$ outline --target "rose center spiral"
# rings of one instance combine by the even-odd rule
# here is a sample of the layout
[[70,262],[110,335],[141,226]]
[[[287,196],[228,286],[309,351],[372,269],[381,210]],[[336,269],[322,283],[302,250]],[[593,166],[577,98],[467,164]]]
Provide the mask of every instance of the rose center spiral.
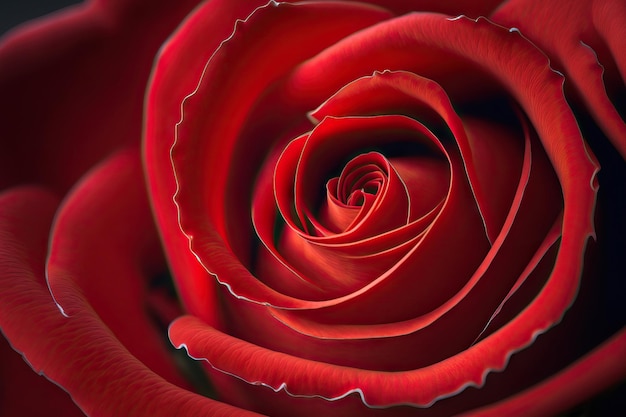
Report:
[[[328,184],[328,188],[329,192],[334,192],[334,197],[340,202],[351,207],[360,207],[364,205],[367,200],[375,197],[384,186],[388,178],[387,167],[378,163],[379,161],[373,159],[371,154],[360,155],[350,161],[343,169],[339,177],[332,178]],[[375,153],[376,159],[385,159],[382,155]]]

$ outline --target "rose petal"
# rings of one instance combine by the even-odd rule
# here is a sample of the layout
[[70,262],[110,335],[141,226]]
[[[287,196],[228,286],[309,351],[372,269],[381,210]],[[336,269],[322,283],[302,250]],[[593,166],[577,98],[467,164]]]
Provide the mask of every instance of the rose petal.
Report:
[[495,417],[504,415],[514,417],[538,417],[557,414],[580,403],[583,399],[590,398],[609,388],[622,380],[626,374],[626,362],[622,360],[626,355],[626,329],[622,329],[587,355],[573,364],[569,367],[543,382],[506,400],[484,408],[460,415],[459,417]]
[[176,370],[171,355],[163,341],[162,329],[153,321],[152,316],[156,311],[150,309],[150,279],[164,269],[162,256],[145,191],[140,158],[136,151],[128,151],[117,154],[98,167],[77,184],[58,210],[52,229],[47,264],[47,278],[50,291],[64,314],[71,316],[76,313],[72,308],[72,301],[65,299],[66,294],[80,290],[89,304],[125,347],[148,367],[169,381],[185,388],[190,387]]
[[195,416],[199,414],[230,416],[250,416],[257,415],[197,395],[172,385],[151,371],[124,348],[93,310],[77,288],[68,286],[62,298],[68,300],[66,307],[75,313],[70,317],[63,317],[46,288],[43,269],[49,228],[57,206],[57,200],[47,192],[33,188],[22,188],[4,193],[0,198],[0,254],[0,285],[4,290],[0,294],[0,325],[4,334],[10,339],[14,348],[22,353],[33,369],[66,389],[80,408],[87,414],[94,417],[137,416],[170,416],[174,414],[182,416]]
[[[531,415],[553,415],[546,410],[563,410],[577,404],[620,381],[626,372],[624,365],[615,366],[616,361],[624,352],[623,331],[610,340],[598,351],[584,357],[557,377],[544,388],[531,388],[527,397],[523,392],[519,399],[514,399],[518,390],[499,392],[498,385],[507,385],[520,376],[528,376],[528,356],[514,365],[518,369],[492,375],[493,380],[480,390],[468,389],[468,385],[480,384],[481,378],[458,388],[449,396],[444,396],[426,409],[415,405],[414,399],[427,398],[432,391],[445,386],[453,387],[457,378],[475,366],[479,357],[488,351],[476,352],[474,347],[463,354],[429,367],[407,372],[376,372],[315,362],[261,348],[217,331],[191,316],[184,316],[173,323],[170,329],[170,339],[179,348],[185,348],[190,356],[198,360],[206,360],[208,367],[227,378],[242,381],[240,396],[248,398],[250,407],[277,415],[289,415],[297,410],[298,415],[350,415],[373,416],[386,413],[402,416],[440,416],[457,415],[461,411],[498,401],[498,395],[514,395],[510,405],[506,399],[495,407],[494,416],[507,410],[513,412],[535,409],[539,413]],[[581,395],[569,396],[573,374],[577,380],[575,390]],[[528,399],[538,398],[541,394],[547,397],[538,402],[536,407]],[[596,370],[592,369],[595,364],[602,365]],[[388,408],[393,403],[405,404],[395,406]],[[540,351],[549,347],[543,344]]]
[[5,417],[44,416],[52,414],[73,417],[84,417],[84,413],[73,403],[70,396],[62,389],[34,372],[20,354],[12,349],[8,341],[3,336],[0,340],[0,415]]
[[[175,127],[180,117],[180,103],[192,91],[199,97],[210,97],[217,99],[216,93],[195,91],[199,79],[205,80],[206,88],[218,88],[225,98],[237,97],[237,101],[227,100],[244,114],[245,106],[240,97],[253,101],[254,93],[248,89],[244,95],[237,94],[224,84],[209,82],[213,79],[238,79],[232,68],[222,65],[230,53],[234,53],[237,61],[244,62],[236,48],[266,54],[266,47],[276,48],[276,54],[287,47],[289,59],[304,59],[296,57],[299,53],[312,54],[302,47],[294,51],[290,46],[294,39],[280,35],[285,30],[290,31],[293,20],[289,15],[296,14],[305,22],[316,22],[323,15],[338,22],[334,30],[314,24],[320,33],[316,40],[325,43],[331,43],[348,33],[389,16],[388,12],[361,5],[350,7],[350,19],[355,19],[350,25],[332,5],[295,6],[284,4],[276,8],[271,3],[254,12],[252,19],[268,21],[261,26],[264,37],[272,34],[266,33],[268,27],[279,34],[274,38],[287,40],[282,46],[276,41],[266,42],[246,28],[253,23],[240,21],[235,28],[235,38],[230,38],[233,20],[246,18],[261,2],[246,4],[235,2],[205,2],[164,48],[152,78],[148,101],[145,143],[148,179],[159,226],[166,246],[169,260],[186,305],[191,312],[213,323],[220,322],[214,307],[219,303],[207,303],[206,300],[214,298],[213,280],[187,249],[189,244],[186,236],[181,234],[176,210],[170,200],[177,188],[172,175],[169,149],[174,139]],[[248,146],[238,164],[230,164],[223,141],[228,138],[216,129],[210,134],[218,139],[214,141],[201,140],[204,145],[211,143],[220,148],[218,161],[202,161],[201,166],[211,165],[211,176],[226,177],[220,170],[241,165],[253,153]],[[237,127],[230,118],[235,114],[223,109],[226,100],[217,100],[220,104],[216,114],[226,111],[232,115],[222,121],[225,127]],[[237,44],[234,52],[227,52],[228,48],[219,46],[217,39],[228,39],[227,46]],[[254,73],[258,80],[269,83],[268,75],[257,68]],[[208,203],[213,205],[210,212],[223,210],[216,197]],[[230,265],[232,254],[224,253],[216,258]],[[215,224],[222,226],[228,223],[222,213],[216,216]],[[198,183],[198,173],[195,169],[190,174],[189,182]],[[247,233],[233,234],[244,246]],[[257,49],[250,47],[250,42],[263,42],[264,48]],[[215,34],[213,44],[207,44],[207,31]],[[245,74],[244,79],[253,81],[247,68],[241,68]],[[276,70],[275,64],[284,60],[273,61],[263,57]],[[211,186],[213,197],[220,191]],[[219,75],[219,71],[227,70],[228,76]],[[186,160],[185,165],[189,167],[195,162]],[[218,125],[205,121],[215,129]],[[311,6],[315,12],[306,13]],[[207,213],[203,211],[201,217],[205,219]],[[274,15],[266,9],[279,13]],[[246,191],[239,189],[237,195]],[[287,29],[281,26],[288,23]],[[221,242],[219,236],[213,237]],[[186,158],[192,157],[188,152]]]
[[[623,110],[616,107],[609,98],[609,93],[621,101],[626,93],[624,82],[626,78],[626,28],[623,23],[626,18],[626,3],[619,0],[600,1],[590,0],[573,2],[565,1],[541,2],[537,1],[517,0],[508,2],[491,16],[495,22],[518,30],[545,51],[553,62],[554,67],[565,72],[567,79],[572,81],[592,115],[620,153],[626,159],[626,127]],[[606,80],[605,68],[611,69],[616,64],[621,75],[607,74],[612,76],[610,80]],[[558,19],[559,30],[553,30],[547,21],[554,22]],[[594,50],[603,52],[608,48],[608,52],[599,57]]]

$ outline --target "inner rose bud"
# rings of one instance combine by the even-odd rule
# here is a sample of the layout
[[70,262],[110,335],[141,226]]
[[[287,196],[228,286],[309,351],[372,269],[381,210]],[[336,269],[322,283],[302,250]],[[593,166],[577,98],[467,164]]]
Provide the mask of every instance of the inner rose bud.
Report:
[[353,227],[367,215],[384,196],[389,184],[389,171],[393,169],[383,155],[374,152],[357,156],[346,165],[340,176],[330,179],[327,184],[327,196],[326,203],[322,205],[320,216],[322,222],[335,233],[339,233]]
[[318,292],[320,300],[342,297],[363,287],[386,273],[423,239],[426,231],[437,217],[450,187],[450,158],[437,137],[418,121],[398,114],[369,118],[327,118],[312,130],[289,142],[276,162],[272,182],[260,180],[254,208],[270,203],[267,197],[271,186],[280,215],[272,217],[273,227],[268,229],[267,210],[253,210],[252,218],[262,245],[255,266],[255,275],[271,287],[298,297],[309,299]]
[[383,198],[392,198],[394,192],[388,189],[404,189],[408,197],[408,215],[405,224],[432,211],[434,207],[442,201],[446,194],[449,180],[447,167],[442,160],[421,155],[408,155],[396,156],[388,159],[380,152],[372,152],[355,157],[346,165],[339,176],[330,179],[327,184],[327,198],[320,208],[319,219],[330,230],[335,233],[345,232],[359,226],[366,216],[379,214],[388,215],[378,210]]

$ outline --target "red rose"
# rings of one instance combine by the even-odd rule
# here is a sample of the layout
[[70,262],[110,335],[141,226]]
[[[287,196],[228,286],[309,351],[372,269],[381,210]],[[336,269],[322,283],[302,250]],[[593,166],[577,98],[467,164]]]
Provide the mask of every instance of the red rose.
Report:
[[[626,136],[623,118],[626,7],[620,1],[554,2],[547,5],[537,1],[489,2],[312,2],[290,3],[215,0],[198,5],[118,4],[94,2],[8,35],[0,47],[0,80],[5,143],[0,210],[0,325],[11,346],[36,370],[67,391],[82,412],[90,416],[171,415],[489,415],[551,415],[571,409],[624,380],[626,373],[623,299],[624,195]],[[23,415],[39,405],[17,401],[20,397],[59,398],[56,413],[81,413],[49,384],[26,389],[35,373],[3,374],[2,415]],[[206,371],[200,382],[188,376],[171,347],[184,348]],[[599,413],[621,406],[600,401],[587,406]],[[2,360],[17,370],[15,354]],[[167,284],[171,275],[177,294]]]

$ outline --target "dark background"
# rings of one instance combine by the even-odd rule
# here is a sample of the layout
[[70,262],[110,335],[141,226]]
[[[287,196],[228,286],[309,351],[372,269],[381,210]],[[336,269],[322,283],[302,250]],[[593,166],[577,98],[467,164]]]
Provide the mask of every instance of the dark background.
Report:
[[11,28],[23,22],[39,17],[70,5],[81,3],[83,1],[77,0],[0,0],[0,36],[4,35]]

